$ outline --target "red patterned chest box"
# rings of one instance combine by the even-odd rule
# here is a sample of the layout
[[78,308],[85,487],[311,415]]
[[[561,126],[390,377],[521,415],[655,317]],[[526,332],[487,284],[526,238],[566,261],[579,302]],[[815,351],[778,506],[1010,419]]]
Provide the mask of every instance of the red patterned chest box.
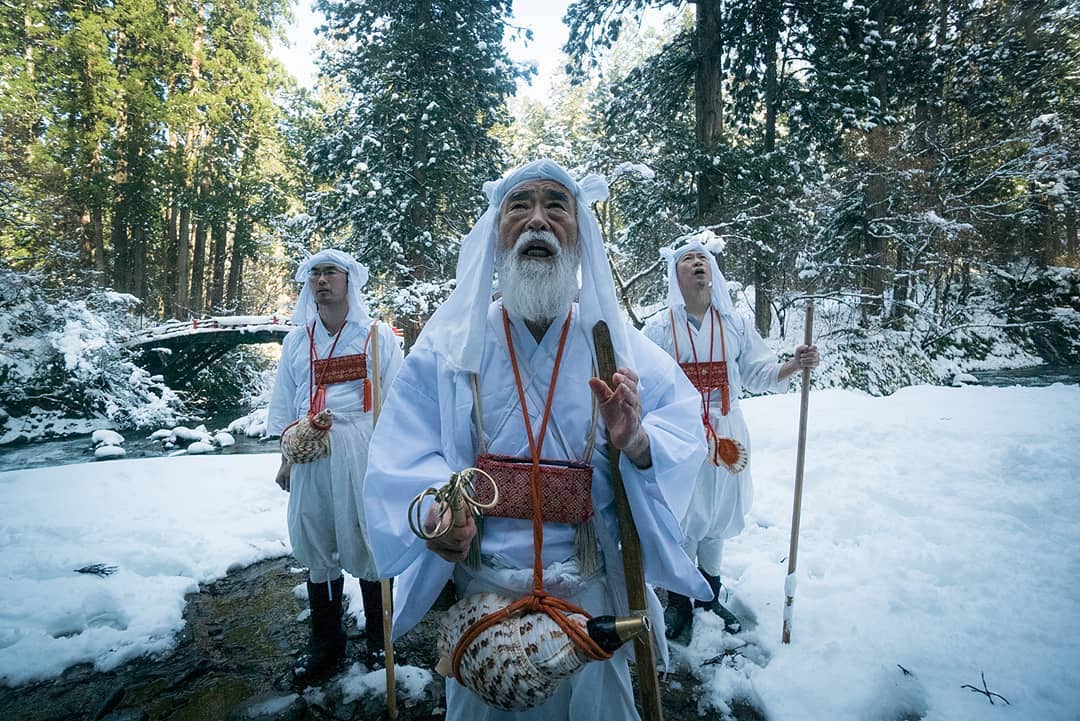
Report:
[[[594,515],[591,495],[592,465],[573,461],[541,460],[541,513],[543,521],[576,524],[584,523]],[[490,475],[499,489],[499,502],[494,508],[483,511],[486,516],[506,518],[533,519],[531,488],[532,461],[528,459],[490,454],[477,456],[476,467]],[[476,481],[476,498],[482,503],[489,503],[493,497],[492,485],[479,476]]]
[[713,362],[680,363],[680,366],[693,385],[701,392],[708,392],[714,389],[727,389],[729,384],[726,361],[711,361]]
[[320,386],[356,380],[365,379],[367,374],[366,354],[353,354],[314,361],[315,385]]

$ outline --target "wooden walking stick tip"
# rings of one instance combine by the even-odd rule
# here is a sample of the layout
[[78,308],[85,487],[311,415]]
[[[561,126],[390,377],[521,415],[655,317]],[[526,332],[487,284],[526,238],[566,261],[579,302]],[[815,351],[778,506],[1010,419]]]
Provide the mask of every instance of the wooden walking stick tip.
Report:
[[[642,549],[621,476],[618,463],[619,450],[609,446],[609,456],[622,551],[628,601],[632,612],[645,609],[647,604],[645,587]],[[654,659],[651,633],[634,638],[635,656],[642,710],[643,721],[663,721],[663,713],[660,701],[660,689]],[[609,328],[603,320],[596,323],[592,329],[598,375],[610,386],[613,375],[618,368]]]

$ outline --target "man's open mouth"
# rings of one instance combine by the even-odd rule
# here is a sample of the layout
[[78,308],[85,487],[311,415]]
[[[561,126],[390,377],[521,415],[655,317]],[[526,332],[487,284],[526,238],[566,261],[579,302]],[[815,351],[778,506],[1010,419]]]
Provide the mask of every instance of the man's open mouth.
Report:
[[532,242],[527,245],[520,255],[531,258],[551,258],[554,254],[551,249],[546,243],[540,242]]

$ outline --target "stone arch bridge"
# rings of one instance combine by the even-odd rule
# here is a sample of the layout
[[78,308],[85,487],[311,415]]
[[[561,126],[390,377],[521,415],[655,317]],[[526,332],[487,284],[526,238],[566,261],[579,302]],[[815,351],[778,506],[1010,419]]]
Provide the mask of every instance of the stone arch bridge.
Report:
[[228,352],[239,345],[281,342],[294,327],[288,316],[270,315],[266,316],[233,316],[213,317],[183,321],[172,321],[135,333],[125,345],[137,353],[140,365],[153,374],[162,375],[170,386],[182,388],[190,384],[201,371],[217,362]]

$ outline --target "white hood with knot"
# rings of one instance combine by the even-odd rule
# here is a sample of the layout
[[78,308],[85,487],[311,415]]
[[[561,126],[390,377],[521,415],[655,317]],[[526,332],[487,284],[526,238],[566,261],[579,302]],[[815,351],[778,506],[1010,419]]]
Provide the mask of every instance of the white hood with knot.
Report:
[[[667,261],[668,281],[667,306],[672,309],[685,308],[685,301],[678,281],[677,266],[679,259],[690,252],[699,252],[705,255],[711,271],[711,303],[721,316],[734,320],[738,318],[728,290],[727,282],[719,269],[714,255],[697,236],[691,236],[685,243],[674,248],[661,248],[660,255]],[[741,323],[737,323],[734,327],[741,328]]]
[[427,322],[416,343],[416,348],[428,348],[445,360],[452,369],[465,372],[478,372],[481,360],[488,307],[492,298],[499,215],[503,201],[512,190],[524,183],[537,180],[553,180],[569,189],[576,201],[582,280],[579,296],[580,318],[590,330],[598,320],[605,320],[609,327],[619,366],[633,367],[623,317],[620,311],[600,229],[592,209],[592,203],[608,198],[607,182],[601,177],[592,173],[578,181],[554,161],[541,158],[514,169],[498,180],[485,183],[483,189],[490,205],[462,242],[457,268],[457,283],[453,292]]
[[303,286],[292,315],[293,325],[306,326],[318,318],[317,304],[309,277],[309,273],[314,266],[322,264],[332,264],[348,273],[348,301],[349,309],[347,320],[359,323],[363,326],[370,325],[369,311],[361,292],[369,277],[368,269],[349,254],[339,250],[329,249],[317,252],[299,265],[294,279]]

